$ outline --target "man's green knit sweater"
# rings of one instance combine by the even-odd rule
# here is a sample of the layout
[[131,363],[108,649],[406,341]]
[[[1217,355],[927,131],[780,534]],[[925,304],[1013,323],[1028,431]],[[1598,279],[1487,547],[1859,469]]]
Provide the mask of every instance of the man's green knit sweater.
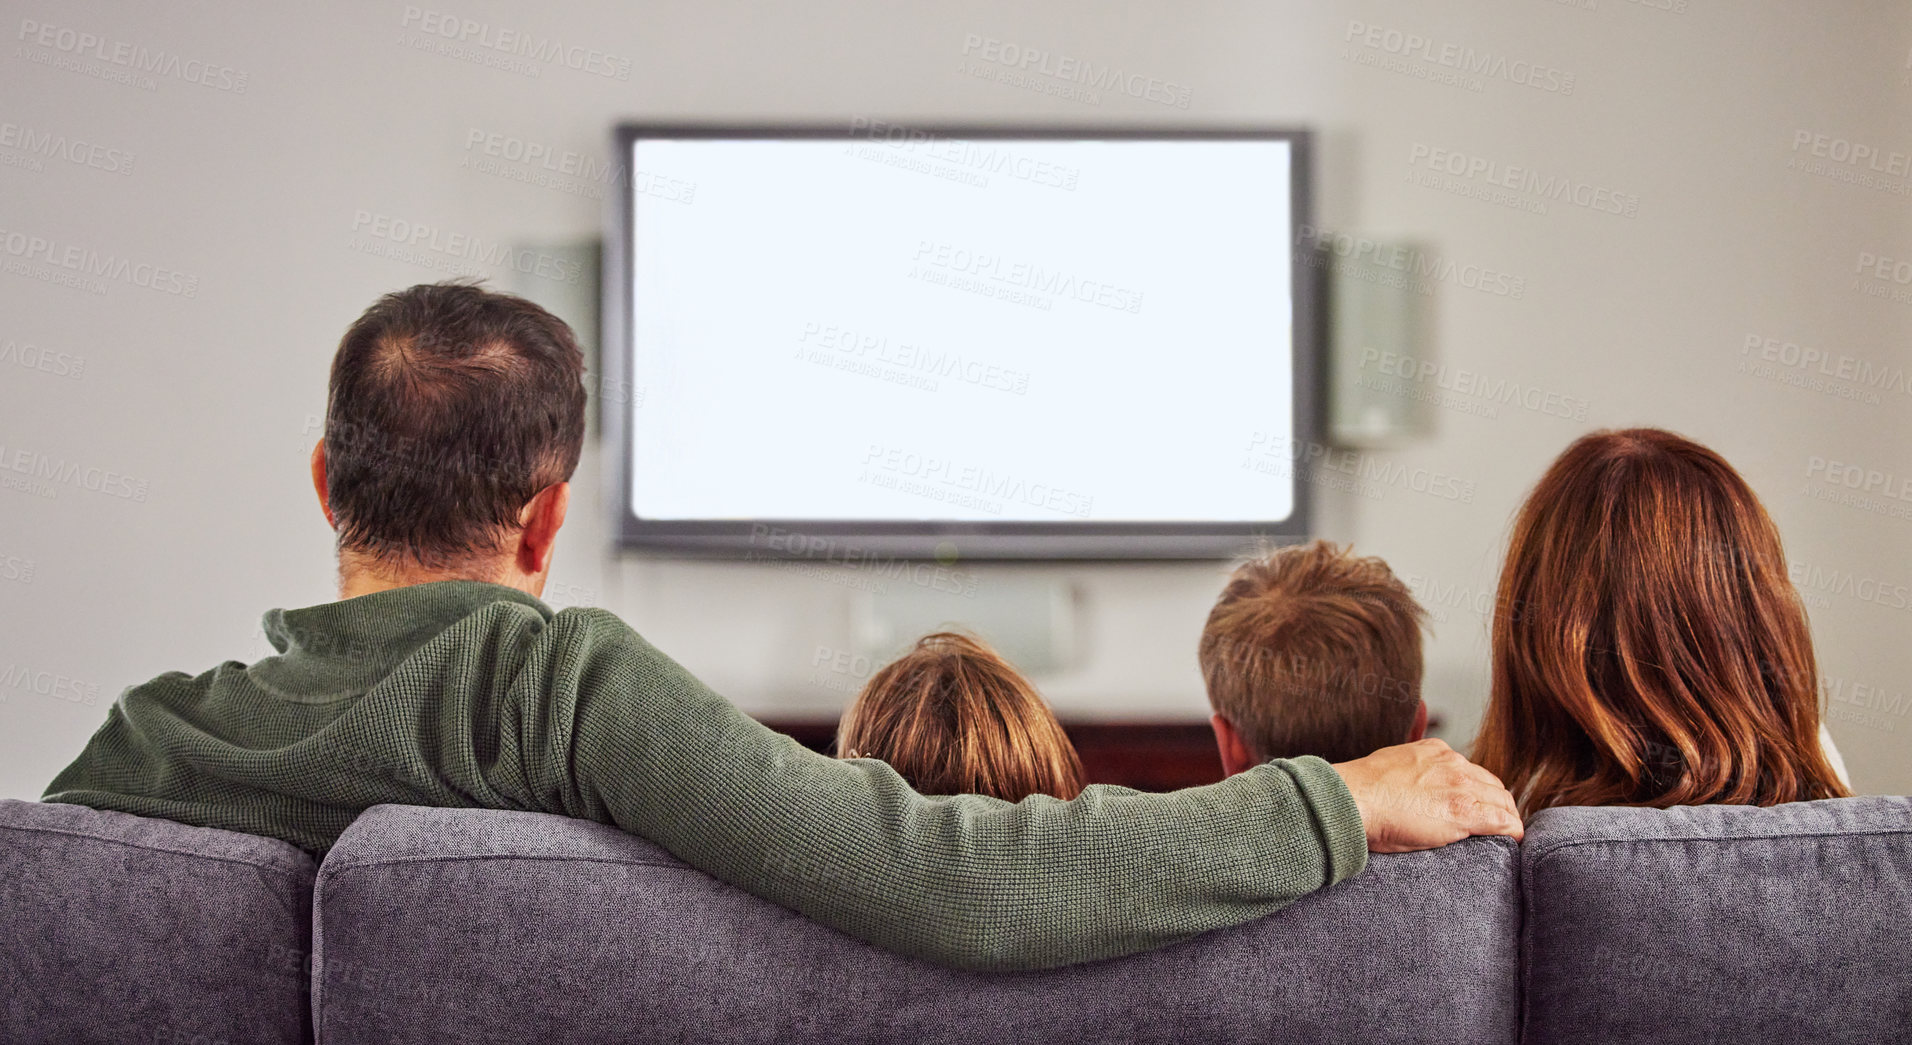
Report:
[[605,610],[553,610],[521,590],[472,581],[412,585],[311,608],[266,613],[263,626],[279,654],[248,665],[230,661],[194,678],[174,672],[126,690],[78,759],[51,783],[46,799],[270,836],[322,853],[365,808],[382,803],[545,811],[616,825],[741,888],[885,948],[961,967],[1004,970],[1059,966],[1147,949],[1263,915],[1364,868],[1367,852],[1361,816],[1340,777],[1318,758],[1277,761],[1217,784],[1158,796],[1098,784],[1074,800],[919,796],[885,762],[820,756],[745,716]]

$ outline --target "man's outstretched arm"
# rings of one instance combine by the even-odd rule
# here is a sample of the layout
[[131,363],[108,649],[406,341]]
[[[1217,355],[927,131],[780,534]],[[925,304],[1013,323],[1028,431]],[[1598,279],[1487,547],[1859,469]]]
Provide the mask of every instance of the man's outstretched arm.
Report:
[[1302,895],[1360,872],[1369,848],[1426,848],[1478,833],[1519,833],[1519,821],[1503,788],[1437,741],[1408,746],[1335,768],[1313,757],[1271,763],[1217,784],[1160,796],[1098,785],[1068,803],[1039,795],[1015,804],[980,796],[927,797],[916,794],[888,765],[874,760],[839,761],[815,754],[745,716],[607,613],[562,614],[540,639],[552,659],[525,674],[551,686],[545,707],[555,720],[526,729],[554,750],[526,763],[568,767],[531,782],[538,806],[612,823],[657,842],[691,865],[828,925],[895,951],[966,969],[1015,970],[1067,965],[1149,949],[1276,911]]

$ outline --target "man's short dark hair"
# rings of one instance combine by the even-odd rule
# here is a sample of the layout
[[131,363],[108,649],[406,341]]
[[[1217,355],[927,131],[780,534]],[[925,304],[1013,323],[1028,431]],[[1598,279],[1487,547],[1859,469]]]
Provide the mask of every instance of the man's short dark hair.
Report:
[[542,489],[570,478],[580,458],[586,405],[582,354],[567,324],[531,301],[459,281],[419,285],[382,297],[345,332],[333,362],[325,427],[326,483],[341,550],[362,554],[389,565],[447,569],[503,550],[525,504]]

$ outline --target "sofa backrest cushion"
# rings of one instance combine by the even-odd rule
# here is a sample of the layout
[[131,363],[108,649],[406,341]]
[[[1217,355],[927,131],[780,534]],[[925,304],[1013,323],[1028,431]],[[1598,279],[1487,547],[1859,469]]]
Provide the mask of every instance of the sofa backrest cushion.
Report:
[[0,984],[0,1041],[78,1043],[294,1043],[311,1040],[307,994],[311,891],[317,864],[308,853],[276,840],[67,804],[0,800]]
[[729,1042],[1277,1042],[1512,1041],[1516,1029],[1517,849],[1505,839],[1476,839],[1433,852],[1374,858],[1367,872],[1264,919],[1148,954],[1039,973],[994,975],[956,971],[884,952],[710,878],[643,840],[600,825],[539,814],[385,806],[367,811],[341,838],[321,868],[316,898],[314,1008],[321,1039],[329,1045],[418,1040],[589,1042],[719,1040]]
[[1912,799],[1871,796],[1770,807],[1559,808],[1532,817],[1522,855],[1526,903],[1522,948],[1525,1041],[1554,1044],[1644,1042],[1737,1045],[1810,1041],[1884,1042],[1912,1038]]

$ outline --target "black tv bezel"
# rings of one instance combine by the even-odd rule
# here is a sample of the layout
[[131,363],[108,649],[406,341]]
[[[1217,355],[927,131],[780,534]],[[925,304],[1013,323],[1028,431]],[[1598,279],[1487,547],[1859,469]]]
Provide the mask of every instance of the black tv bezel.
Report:
[[[1285,521],[1201,523],[1163,521],[1085,522],[881,521],[848,519],[662,520],[639,518],[631,508],[634,453],[628,403],[614,402],[601,411],[605,446],[614,457],[604,469],[617,544],[621,549],[677,558],[756,559],[794,558],[936,560],[1174,560],[1231,558],[1263,545],[1295,542],[1311,534],[1315,498],[1296,464],[1293,511]],[[630,175],[606,201],[600,363],[603,388],[629,388],[634,352],[632,318],[635,183],[632,146],[641,138],[863,140],[855,121],[839,125],[620,123],[613,130],[614,167]],[[1297,230],[1312,227],[1313,133],[1307,129],[1280,127],[1193,128],[1107,127],[1070,124],[989,126],[888,121],[911,131],[961,140],[1108,139],[1153,140],[1284,140],[1291,144],[1291,224]],[[1317,274],[1309,252],[1293,241],[1268,246],[1290,252],[1294,382],[1293,439],[1306,445],[1318,441],[1325,394],[1325,335]]]

